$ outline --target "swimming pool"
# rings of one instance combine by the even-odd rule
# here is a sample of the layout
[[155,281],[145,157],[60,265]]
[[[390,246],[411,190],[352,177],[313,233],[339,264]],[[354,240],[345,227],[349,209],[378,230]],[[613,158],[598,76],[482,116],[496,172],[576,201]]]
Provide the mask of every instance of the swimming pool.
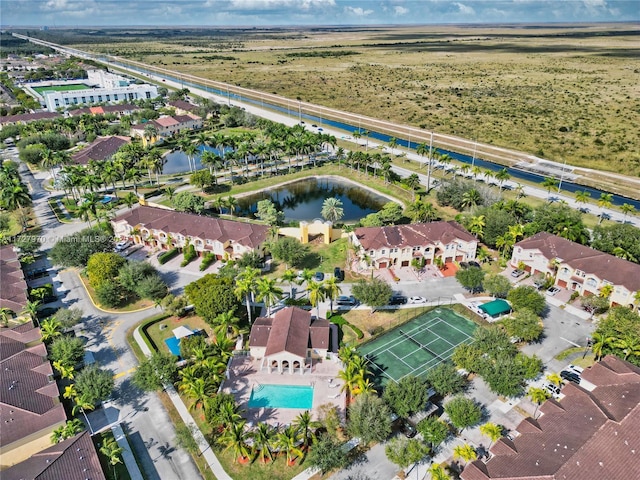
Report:
[[313,402],[313,387],[309,386],[275,385],[271,384],[253,386],[248,405],[249,408],[259,408],[263,407],[272,408],[282,408],[311,409]]

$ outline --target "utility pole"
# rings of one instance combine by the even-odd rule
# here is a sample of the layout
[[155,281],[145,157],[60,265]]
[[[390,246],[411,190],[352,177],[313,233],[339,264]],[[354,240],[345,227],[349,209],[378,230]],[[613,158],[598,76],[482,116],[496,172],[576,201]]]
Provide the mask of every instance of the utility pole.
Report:
[[474,142],[474,146],[472,158],[472,162],[471,167],[473,168],[475,164],[476,153],[477,149],[477,138]]
[[562,184],[564,177],[565,170],[566,166],[566,158],[565,158],[561,175],[559,183],[557,192],[560,193]]
[[427,183],[427,187],[426,191],[428,195],[430,189],[431,171],[432,167],[432,163],[433,141],[433,130],[431,133],[430,140],[429,155],[428,164]]

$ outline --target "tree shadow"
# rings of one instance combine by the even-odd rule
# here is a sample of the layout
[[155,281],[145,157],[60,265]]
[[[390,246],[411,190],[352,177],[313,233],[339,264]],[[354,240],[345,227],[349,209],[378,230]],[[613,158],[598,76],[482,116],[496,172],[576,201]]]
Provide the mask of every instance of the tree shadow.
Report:
[[315,252],[310,252],[300,261],[299,267],[305,269],[314,269],[319,267],[321,263],[321,258],[319,254]]

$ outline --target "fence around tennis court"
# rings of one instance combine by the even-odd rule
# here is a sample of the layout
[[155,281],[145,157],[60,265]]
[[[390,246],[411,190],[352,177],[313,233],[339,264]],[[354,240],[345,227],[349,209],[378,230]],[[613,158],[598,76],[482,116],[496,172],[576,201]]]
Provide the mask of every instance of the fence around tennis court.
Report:
[[420,315],[366,343],[358,348],[358,352],[369,360],[369,368],[375,379],[376,383],[383,386],[390,381],[398,381],[403,377],[407,375],[422,377],[432,368],[441,363],[450,359],[456,347],[463,343],[470,343],[477,325],[448,308],[440,307]]

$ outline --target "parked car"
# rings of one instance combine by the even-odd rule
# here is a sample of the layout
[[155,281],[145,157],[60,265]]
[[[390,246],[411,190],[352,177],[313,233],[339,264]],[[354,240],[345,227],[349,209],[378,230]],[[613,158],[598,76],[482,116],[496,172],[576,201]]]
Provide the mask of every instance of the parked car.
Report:
[[481,265],[476,261],[469,261],[468,264],[471,267],[477,268],[481,268]]
[[357,304],[357,300],[352,296],[339,296],[336,301],[337,305],[355,306]]
[[419,296],[414,296],[409,298],[408,303],[413,304],[418,304],[425,303],[427,302],[426,298]]
[[553,286],[549,288],[548,288],[546,292],[547,295],[550,296],[555,296],[559,291],[560,293],[560,288]]
[[565,370],[564,370],[560,372],[560,377],[565,380],[578,384],[580,383],[581,377],[576,373],[571,371]]
[[323,272],[318,272],[320,271],[316,272],[315,272],[314,276],[314,280],[319,282],[323,281],[325,276]]
[[406,296],[400,295],[394,295],[390,298],[389,305],[402,305],[407,304],[408,300]]
[[558,386],[550,383],[545,385],[545,389],[550,393],[555,396],[559,395],[561,392],[561,388]]
[[512,271],[511,276],[514,278],[518,278],[525,274],[525,271],[520,269],[515,269],[517,270]]
[[334,270],[334,277],[339,281],[343,281],[345,277],[345,275],[344,270],[343,270],[339,267],[335,267]]
[[417,433],[416,427],[412,424],[409,420],[403,419],[400,428],[402,433],[408,438],[414,438]]
[[467,269],[469,267],[469,263],[467,262],[460,262],[459,265],[461,269]]
[[124,241],[124,240],[119,242],[115,245],[114,252],[121,252],[127,249],[128,247],[132,245],[133,244],[129,241]]
[[566,369],[563,370],[569,371],[575,373],[580,376],[582,373],[584,369],[581,367],[571,364],[564,368]]

